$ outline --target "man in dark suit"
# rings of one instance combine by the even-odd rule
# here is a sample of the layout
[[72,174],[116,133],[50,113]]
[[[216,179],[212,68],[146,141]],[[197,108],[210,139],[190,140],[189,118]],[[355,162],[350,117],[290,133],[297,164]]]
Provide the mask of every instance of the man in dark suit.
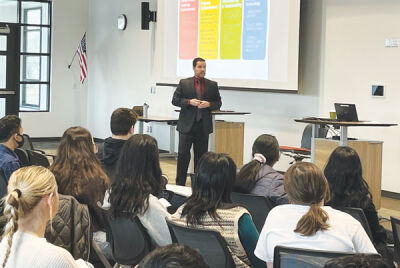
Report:
[[187,78],[181,80],[173,95],[172,104],[181,108],[177,129],[179,132],[179,142],[176,185],[185,185],[188,167],[190,160],[190,149],[193,143],[194,153],[194,165],[196,172],[198,162],[202,155],[208,151],[208,146],[209,134],[213,132],[212,119],[211,110],[218,110],[221,106],[221,98],[219,92],[217,83],[213,81],[204,78],[206,69],[206,64],[204,59],[200,58],[194,58],[193,63],[194,77]]

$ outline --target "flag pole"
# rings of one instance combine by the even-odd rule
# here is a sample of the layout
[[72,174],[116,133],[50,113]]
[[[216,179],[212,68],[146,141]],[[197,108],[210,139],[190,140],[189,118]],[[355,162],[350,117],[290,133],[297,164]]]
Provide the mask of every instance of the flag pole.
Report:
[[70,64],[68,65],[68,69],[70,69],[73,62],[76,56],[77,52],[77,50],[76,50],[74,55],[72,59]]

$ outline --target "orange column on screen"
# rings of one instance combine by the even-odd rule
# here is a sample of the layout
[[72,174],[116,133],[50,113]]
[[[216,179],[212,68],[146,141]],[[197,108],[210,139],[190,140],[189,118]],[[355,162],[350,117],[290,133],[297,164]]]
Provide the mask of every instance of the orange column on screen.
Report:
[[198,7],[199,5],[198,0],[181,0],[179,3],[179,59],[192,59],[197,57],[198,29]]

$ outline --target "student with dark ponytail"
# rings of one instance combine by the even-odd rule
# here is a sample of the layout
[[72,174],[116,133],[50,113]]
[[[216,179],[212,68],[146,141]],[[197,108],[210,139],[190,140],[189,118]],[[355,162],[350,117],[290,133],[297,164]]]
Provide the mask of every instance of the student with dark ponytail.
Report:
[[277,245],[300,248],[320,250],[349,252],[362,253],[376,253],[376,250],[360,223],[348,214],[323,205],[330,199],[330,192],[328,183],[323,173],[318,167],[311,163],[301,162],[291,166],[285,174],[284,181],[284,188],[289,198],[290,204],[278,206],[271,210],[267,217],[255,250],[255,255],[259,258],[267,262],[268,267],[272,266],[274,249]]
[[277,171],[273,169],[273,165],[279,160],[280,154],[278,141],[273,135],[263,134],[258,137],[255,141],[252,148],[252,153],[253,159],[241,168],[236,180],[233,191],[243,193],[270,197],[274,204],[287,204],[288,202],[287,196],[283,188],[283,175]]

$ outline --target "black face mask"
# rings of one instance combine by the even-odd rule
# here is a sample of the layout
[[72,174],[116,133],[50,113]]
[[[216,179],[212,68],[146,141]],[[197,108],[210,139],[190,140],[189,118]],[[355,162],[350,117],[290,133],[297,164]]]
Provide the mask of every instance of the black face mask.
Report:
[[22,135],[18,133],[17,132],[17,137],[18,135],[21,139],[21,141],[16,140],[17,144],[18,144],[18,148],[19,148],[23,147],[24,143],[24,139],[23,135]]

